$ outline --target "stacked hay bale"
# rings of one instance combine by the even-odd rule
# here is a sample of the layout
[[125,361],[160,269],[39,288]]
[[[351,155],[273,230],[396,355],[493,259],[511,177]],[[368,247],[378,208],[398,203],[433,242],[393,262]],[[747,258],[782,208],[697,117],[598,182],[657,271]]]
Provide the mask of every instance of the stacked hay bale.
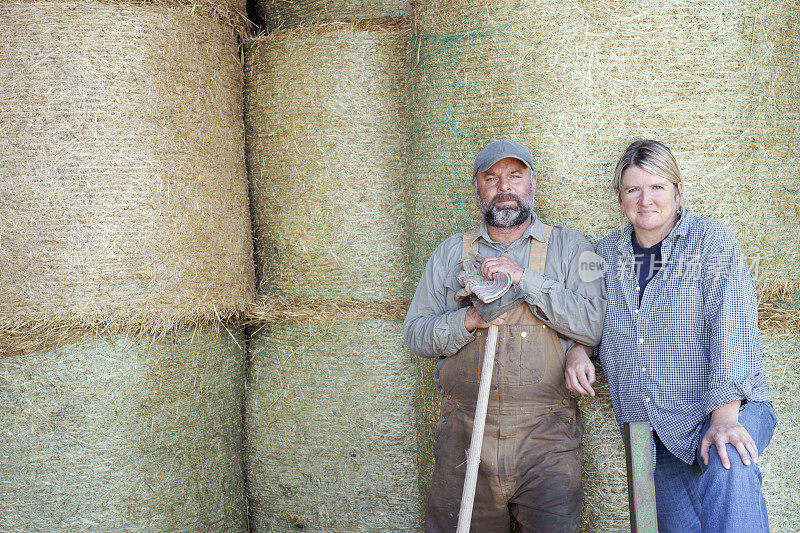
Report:
[[759,463],[764,479],[763,489],[767,505],[771,531],[788,533],[800,530],[800,519],[796,511],[800,502],[800,462],[797,457],[800,452],[800,377],[800,330],[796,326],[790,331],[776,326],[764,331],[764,371],[769,381],[771,398],[778,418],[778,426],[771,442],[760,458]]
[[242,76],[237,37],[244,22],[233,23],[242,3],[85,1],[19,1],[0,4],[0,159],[0,265],[0,530],[246,530],[246,514],[241,451],[241,407],[244,378],[243,336],[212,325],[242,314],[255,295],[241,105]]
[[386,18],[409,18],[411,11],[410,0],[295,0],[291,1],[281,0],[254,0],[251,7],[260,18],[266,29],[270,30],[294,28],[300,26],[308,26],[334,22],[356,22],[366,20],[376,20]]
[[[798,5],[766,0],[736,2],[681,0],[654,7],[651,3],[621,4],[590,0],[576,3],[506,0],[491,3],[475,0],[419,0],[415,4],[410,83],[412,121],[409,172],[409,251],[411,286],[415,284],[433,248],[446,236],[473,225],[478,218],[469,183],[474,155],[488,140],[506,136],[530,147],[538,170],[537,211],[545,222],[575,227],[595,242],[623,222],[609,186],[615,162],[627,144],[637,137],[657,138],[672,147],[685,175],[689,210],[720,219],[733,229],[751,260],[763,301],[797,293],[800,281],[800,154],[792,148],[800,136],[797,51]],[[587,530],[628,527],[624,476],[600,477],[592,465],[607,461],[602,471],[624,472],[623,455],[606,393],[582,405],[587,427],[585,454],[586,509],[583,526]],[[422,407],[432,432],[436,406]],[[435,401],[437,397],[428,391],[419,398]]]
[[407,137],[406,96],[403,82],[409,25],[400,20],[324,24],[279,31],[250,41],[245,48],[245,118],[258,284],[263,302],[253,314],[245,421],[248,491],[252,528],[256,531],[294,531],[300,528],[330,531],[387,531],[416,529],[418,520],[413,419],[414,362],[403,346],[401,328],[406,305],[402,298],[406,270],[403,252],[405,195],[402,181]]
[[800,154],[792,148],[800,134],[800,115],[795,104],[798,96],[796,38],[799,7],[767,0],[728,2],[674,1],[658,9],[644,2],[640,7],[596,1],[565,5],[561,2],[450,0],[420,0],[416,5],[411,84],[413,118],[411,176],[413,206],[411,235],[420,236],[411,277],[417,277],[430,250],[440,238],[470,223],[476,208],[467,183],[475,151],[487,140],[505,135],[531,147],[539,174],[537,205],[546,222],[571,225],[596,240],[619,226],[620,220],[609,186],[614,164],[626,145],[635,137],[657,138],[672,147],[685,175],[689,209],[721,219],[734,230],[749,256],[760,259],[758,279],[761,290],[772,293],[800,286]]

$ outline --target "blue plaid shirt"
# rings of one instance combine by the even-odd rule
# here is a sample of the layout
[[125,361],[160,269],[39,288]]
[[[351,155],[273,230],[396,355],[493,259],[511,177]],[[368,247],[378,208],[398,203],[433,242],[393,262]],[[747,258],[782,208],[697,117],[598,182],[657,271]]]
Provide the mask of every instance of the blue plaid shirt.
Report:
[[662,263],[658,272],[647,285],[639,306],[639,287],[631,241],[632,225],[603,238],[598,244],[597,252],[606,262],[605,278],[608,301],[599,353],[604,372],[610,386],[612,403],[618,423],[648,420],[668,450],[681,460],[692,464],[699,441],[702,425],[711,412],[733,400],[769,401],[768,386],[762,371],[762,342],[757,323],[756,290],[743,252],[730,230],[719,221],[685,212],[662,244]]

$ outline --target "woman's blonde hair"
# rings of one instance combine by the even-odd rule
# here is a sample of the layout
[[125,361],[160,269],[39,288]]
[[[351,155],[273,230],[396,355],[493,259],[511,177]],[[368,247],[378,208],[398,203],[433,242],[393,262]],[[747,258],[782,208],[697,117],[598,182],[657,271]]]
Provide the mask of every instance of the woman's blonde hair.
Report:
[[676,160],[668,147],[657,141],[646,139],[636,141],[628,146],[618,161],[614,172],[613,185],[614,191],[619,195],[622,183],[622,176],[625,170],[632,166],[636,166],[653,175],[667,179],[677,187],[683,180]]

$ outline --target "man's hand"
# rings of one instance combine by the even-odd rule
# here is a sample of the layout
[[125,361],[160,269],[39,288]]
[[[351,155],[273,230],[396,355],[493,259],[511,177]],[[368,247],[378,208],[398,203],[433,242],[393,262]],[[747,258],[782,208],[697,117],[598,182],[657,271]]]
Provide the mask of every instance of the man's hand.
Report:
[[709,465],[709,449],[713,444],[716,448],[724,468],[730,469],[730,462],[726,449],[726,443],[733,445],[738,452],[743,463],[749,466],[753,462],[758,463],[758,450],[754,441],[746,429],[738,421],[738,415],[741,401],[737,400],[728,403],[712,412],[710,426],[701,442],[700,453],[705,465]]
[[469,307],[465,316],[464,322],[465,328],[469,331],[473,331],[477,328],[488,328],[490,324],[498,325],[502,325],[505,321],[507,317],[507,313],[504,313],[495,319],[490,323],[485,322],[480,316],[474,307]]
[[591,386],[596,380],[594,363],[589,359],[593,348],[577,343],[573,347],[569,349],[566,355],[565,375],[566,385],[567,389],[582,395],[594,397],[596,393]]
[[481,264],[481,273],[487,278],[492,280],[494,273],[502,271],[508,272],[511,275],[513,284],[519,284],[525,269],[505,254],[498,257],[491,257],[485,258]]

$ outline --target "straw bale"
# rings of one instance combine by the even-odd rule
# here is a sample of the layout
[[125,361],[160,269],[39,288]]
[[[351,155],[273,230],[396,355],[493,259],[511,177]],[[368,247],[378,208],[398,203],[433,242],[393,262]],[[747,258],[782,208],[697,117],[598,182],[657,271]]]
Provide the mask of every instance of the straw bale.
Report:
[[616,160],[630,141],[639,136],[660,139],[672,147],[685,175],[687,208],[722,220],[734,230],[749,257],[760,258],[757,278],[762,291],[800,287],[800,153],[794,148],[800,140],[798,25],[800,5],[766,0],[728,2],[690,0],[636,4],[589,0],[568,3],[552,1],[417,0],[411,54],[412,157],[409,171],[412,280],[417,278],[431,249],[445,236],[472,224],[477,215],[469,184],[474,155],[485,142],[504,135],[531,147],[538,173],[537,208],[545,222],[575,227],[595,241],[619,226],[623,219],[609,186]]
[[598,364],[597,382],[593,386],[597,394],[594,398],[582,397],[579,401],[581,415],[585,428],[582,444],[584,501],[581,524],[581,531],[587,532],[600,531],[627,531],[630,525],[629,516],[625,455],[623,443],[619,428],[614,417],[607,382]]
[[104,331],[162,332],[183,325],[223,319],[243,312],[255,294],[244,147],[241,95],[243,80],[235,30],[183,7],[77,2],[35,2],[0,3],[0,196],[0,265],[0,332],[78,325]]
[[403,250],[405,193],[402,179],[406,153],[407,127],[404,61],[408,32],[407,23],[385,21],[381,23],[335,24],[277,32],[251,41],[245,46],[245,118],[258,284],[260,291],[307,297],[350,297],[368,300],[390,300],[398,298],[407,279]]
[[419,524],[412,395],[414,387],[413,358],[403,346],[400,321],[372,320],[322,324],[273,324],[252,335],[250,342],[251,361],[248,377],[245,422],[250,525],[253,531],[295,531],[299,529],[334,532],[377,531],[413,531]]
[[[180,8],[189,12],[207,16],[212,16],[236,29],[238,33],[244,37],[253,25],[248,19],[246,9],[246,0],[81,0],[79,3],[97,8],[105,6],[159,6]],[[16,0],[16,3],[25,3],[29,4],[34,2],[53,3],[52,0]],[[61,10],[67,12],[70,8],[69,3],[59,2],[64,5]]]
[[260,17],[265,27],[269,30],[294,28],[300,26],[308,26],[333,22],[353,22],[386,18],[410,18],[411,14],[410,0],[254,0],[253,9]]
[[244,393],[244,335],[195,329],[173,332],[160,342],[120,336],[99,338],[87,333],[80,342],[49,352],[31,353],[0,359],[0,531],[247,531],[247,521],[243,469],[241,412]]
[[270,323],[303,323],[324,324],[342,320],[353,321],[377,319],[403,321],[407,313],[409,301],[401,299],[386,301],[366,302],[352,298],[325,299],[321,298],[300,298],[283,295],[262,295],[258,303],[248,315],[247,323],[255,328]]
[[758,304],[759,322],[759,326],[763,331],[775,334],[797,334],[800,330],[800,295],[793,296],[787,295],[774,299],[768,299],[760,295]]
[[797,511],[800,507],[800,338],[800,332],[796,330],[792,335],[769,333],[764,334],[764,371],[769,381],[771,398],[778,418],[778,425],[771,442],[758,461],[764,478],[763,489],[767,505],[771,531],[775,533],[787,533],[800,531],[800,516]]

